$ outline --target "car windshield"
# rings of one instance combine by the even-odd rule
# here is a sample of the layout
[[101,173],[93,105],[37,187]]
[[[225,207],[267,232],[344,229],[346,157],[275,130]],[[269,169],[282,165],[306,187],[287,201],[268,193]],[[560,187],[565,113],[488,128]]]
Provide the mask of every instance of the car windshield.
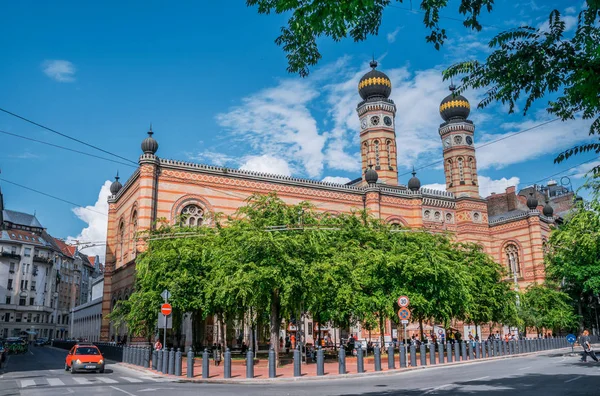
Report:
[[76,349],[75,354],[76,355],[99,355],[100,353],[98,349],[93,347],[80,347]]

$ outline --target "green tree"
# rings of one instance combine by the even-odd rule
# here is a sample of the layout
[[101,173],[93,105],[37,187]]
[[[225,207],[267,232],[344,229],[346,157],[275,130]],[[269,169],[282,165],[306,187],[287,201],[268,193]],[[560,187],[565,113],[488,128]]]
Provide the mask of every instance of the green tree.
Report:
[[543,329],[551,329],[556,332],[565,329],[570,329],[576,326],[577,322],[577,318],[573,311],[570,298],[566,293],[559,291],[555,285],[547,284],[544,285],[534,284],[528,287],[525,292],[521,294],[521,304],[519,312],[525,328],[535,328],[538,334],[542,334]]
[[590,202],[578,202],[575,209],[562,225],[552,233],[548,242],[546,260],[547,265],[546,270],[547,276],[551,279],[562,284],[563,290],[569,294],[576,303],[581,322],[580,327],[584,327],[584,311],[589,300],[595,301],[600,292],[600,202],[595,199]]
[[[399,0],[355,0],[349,1],[327,0],[247,0],[247,6],[256,6],[260,14],[291,14],[286,26],[281,27],[281,35],[275,40],[276,44],[283,47],[288,60],[288,72],[297,73],[304,77],[308,75],[310,67],[316,65],[322,57],[318,49],[317,39],[324,36],[337,41],[350,37],[357,42],[366,40],[369,36],[377,35],[385,9],[410,2]],[[452,7],[464,16],[463,25],[478,32],[482,27],[478,19],[482,11],[491,11],[494,0],[461,0],[449,7],[449,0],[421,0],[419,8],[423,13],[423,23],[431,31],[425,39],[439,49],[447,37],[446,31],[440,23],[440,11],[445,8]]]

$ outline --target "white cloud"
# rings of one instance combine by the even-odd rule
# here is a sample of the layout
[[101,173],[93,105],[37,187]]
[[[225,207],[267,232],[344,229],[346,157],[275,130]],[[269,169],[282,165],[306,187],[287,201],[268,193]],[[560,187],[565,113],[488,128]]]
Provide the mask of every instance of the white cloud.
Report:
[[237,157],[233,157],[228,155],[224,153],[205,150],[205,151],[194,154],[187,153],[188,158],[194,160],[210,164],[217,166],[224,166],[228,163],[235,162],[239,161]]
[[[485,147],[477,148],[478,169],[499,168],[512,164],[520,163],[549,154],[557,154],[564,150],[589,139],[588,133],[591,120],[584,120],[580,118],[564,122],[556,121],[495,143]],[[501,123],[497,128],[506,131],[503,133],[481,133],[479,140],[479,145],[508,136],[520,131],[537,126],[552,119],[543,111],[537,113],[530,119],[517,123]]]
[[66,60],[45,60],[42,65],[43,72],[49,77],[59,82],[74,82],[76,69],[74,65],[70,62]]
[[352,180],[346,177],[332,176],[328,176],[322,179],[323,182],[338,184],[346,184]]
[[[108,204],[107,199],[110,194],[110,189],[111,181],[107,179],[102,186],[99,193],[98,198],[95,204],[90,206],[74,208],[73,211],[78,218],[87,224],[77,236],[73,237],[69,236],[66,243],[71,243],[76,240],[80,242],[96,242],[103,243],[106,239],[108,216]],[[84,249],[82,253],[91,256],[99,255],[103,263],[105,262],[104,258],[106,249],[105,245],[101,244],[100,245]]]
[[591,175],[592,174],[588,175],[588,171],[589,173],[593,168],[598,167],[600,166],[600,161],[591,161],[593,162],[586,163],[575,168],[573,171],[574,172],[573,177],[580,179],[585,178]]
[[565,10],[565,14],[575,14],[576,12],[576,8],[572,6],[571,7],[567,7]]
[[283,159],[266,154],[259,156],[253,156],[247,157],[245,163],[239,168],[242,170],[247,170],[271,174],[287,176],[291,176],[292,174],[288,163]]
[[430,183],[432,184],[427,184],[420,187],[422,188],[436,190],[442,191],[446,191],[446,186],[445,184],[437,183]]
[[496,179],[492,179],[489,177],[480,175],[478,176],[479,186],[479,192],[481,197],[485,198],[489,196],[493,193],[503,193],[507,187],[513,186],[517,187],[520,181],[520,177],[515,177]]
[[387,34],[387,39],[388,43],[393,43],[396,41],[396,37],[399,32],[403,27],[404,26],[398,26],[394,31]]
[[[561,15],[561,19],[564,21],[565,25],[565,32],[568,32],[576,28],[578,19],[577,16],[571,15]],[[547,19],[537,25],[537,28],[543,31],[549,32],[549,20]]]

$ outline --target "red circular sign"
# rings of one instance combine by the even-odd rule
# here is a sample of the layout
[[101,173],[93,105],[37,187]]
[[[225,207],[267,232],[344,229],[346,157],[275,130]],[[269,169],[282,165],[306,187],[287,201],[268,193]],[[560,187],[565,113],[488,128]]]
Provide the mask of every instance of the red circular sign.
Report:
[[170,305],[171,304],[165,303],[161,305],[161,313],[166,316],[170,315],[172,311],[172,306]]
[[402,308],[398,311],[398,315],[401,320],[406,320],[410,319],[411,315],[411,313],[409,309],[407,308]]

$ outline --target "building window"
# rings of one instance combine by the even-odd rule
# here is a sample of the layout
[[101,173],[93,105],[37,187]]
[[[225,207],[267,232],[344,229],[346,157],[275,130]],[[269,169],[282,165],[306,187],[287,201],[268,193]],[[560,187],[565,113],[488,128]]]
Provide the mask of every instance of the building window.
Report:
[[462,182],[464,182],[464,169],[463,160],[462,158],[458,158],[457,160],[459,173],[459,180]]
[[125,229],[124,224],[122,221],[119,226],[119,232],[118,236],[119,242],[118,240],[119,252],[119,259],[123,259],[122,258],[124,251],[124,235]]
[[31,291],[35,291],[36,289],[36,281],[33,281],[32,279],[31,284]]
[[375,164],[378,168],[380,165],[380,147],[379,142],[377,139],[374,143],[375,155]]
[[26,304],[26,298],[24,297],[20,297],[19,304],[21,306],[25,306]]
[[446,164],[445,171],[446,175],[447,185],[450,186],[452,185],[452,161],[450,160],[448,160]]
[[31,248],[25,248],[24,251],[24,256],[26,257],[30,257],[31,255]]
[[131,227],[130,250],[135,257],[137,247],[136,246],[136,235],[138,226],[137,211],[134,211],[132,215],[131,226]]
[[15,321],[17,322],[21,322],[22,320],[22,313],[16,313],[15,316]]
[[7,288],[8,290],[12,290],[13,286],[13,279],[8,279]]
[[10,273],[14,273],[15,271],[15,265],[17,265],[13,262],[10,263],[9,271]]
[[508,270],[510,275],[514,276],[515,272],[519,277],[520,273],[520,264],[518,247],[514,244],[510,244],[505,247],[505,252],[507,259]]
[[392,166],[392,162],[391,153],[392,152],[391,147],[391,140],[387,140],[386,143],[386,148],[388,161],[388,165],[391,167]]
[[6,298],[5,302],[7,305],[11,304],[11,296],[6,296]]
[[35,305],[34,297],[30,297],[29,301],[29,305]]
[[202,225],[203,219],[203,210],[196,205],[192,204],[185,206],[181,213],[182,221],[182,225],[190,227],[194,227]]

